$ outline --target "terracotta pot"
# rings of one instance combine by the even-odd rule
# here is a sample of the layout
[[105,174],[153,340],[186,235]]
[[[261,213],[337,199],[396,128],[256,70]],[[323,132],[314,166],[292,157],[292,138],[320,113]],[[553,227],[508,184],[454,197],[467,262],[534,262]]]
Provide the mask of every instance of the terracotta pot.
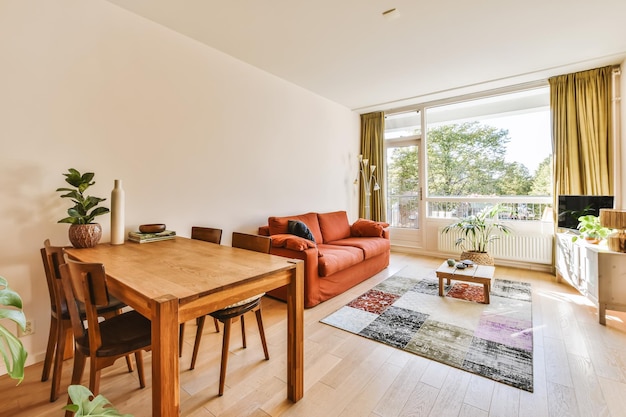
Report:
[[92,223],[88,224],[72,224],[69,229],[68,235],[71,243],[75,248],[90,248],[96,246],[100,240],[102,235],[102,229],[99,223]]
[[585,241],[590,244],[597,244],[601,241],[600,240],[599,238],[588,237],[584,237]]
[[476,264],[485,265],[494,265],[494,261],[492,257],[486,252],[465,251],[461,253],[460,260],[468,259],[472,261]]

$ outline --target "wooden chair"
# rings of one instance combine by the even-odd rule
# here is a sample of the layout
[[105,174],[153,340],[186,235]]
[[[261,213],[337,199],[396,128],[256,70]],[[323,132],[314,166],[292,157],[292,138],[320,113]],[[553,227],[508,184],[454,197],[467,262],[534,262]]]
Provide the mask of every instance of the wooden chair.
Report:
[[[221,243],[222,230],[221,229],[205,227],[193,226],[191,232],[191,238],[217,244]],[[183,356],[182,355],[185,327],[185,323],[181,323],[179,333],[179,357]],[[214,324],[216,332],[219,332],[219,325],[217,319],[214,319]],[[196,323],[199,324],[200,320],[196,318]]]
[[201,240],[212,243],[221,244],[222,230],[214,228],[193,226],[191,232],[191,238]]
[[[72,328],[66,300],[63,290],[59,266],[65,262],[62,247],[52,246],[47,238],[44,243],[44,248],[40,249],[49,292],[51,308],[51,318],[49,336],[42,373],[41,381],[45,383],[49,378],[52,367],[52,383],[49,401],[54,402],[58,397],[63,364],[64,360],[73,356]],[[111,303],[98,309],[98,316],[108,317],[121,313],[125,304],[111,296]],[[81,308],[79,312],[81,319],[86,319],[85,311]],[[133,370],[131,361],[127,359],[129,371]]]
[[[98,308],[110,304],[110,297],[108,293],[105,270],[103,264],[74,262],[70,260],[60,266],[63,288],[71,320],[75,343],[75,355],[71,384],[80,384],[87,357],[90,363],[89,388],[96,397],[99,393],[100,375],[102,369],[112,365],[118,359],[134,353],[136,361],[140,387],[145,387],[144,369],[142,351],[151,351],[151,321],[134,310],[128,311],[101,321],[98,318]],[[85,328],[78,306],[80,302],[84,305],[88,327]]]
[[[243,347],[246,348],[246,342],[244,314],[250,311],[254,311],[255,313],[260,335],[266,361],[270,359],[262,321],[261,307],[260,303],[264,293],[236,303],[222,309],[209,314],[211,316],[224,324],[223,343],[222,347],[220,377],[219,388],[219,396],[223,396],[228,357],[231,326],[233,320],[239,318],[241,322],[242,340]],[[271,239],[265,236],[253,235],[236,232],[233,232],[232,241],[232,246],[264,253],[270,253]],[[194,370],[204,325],[205,316],[200,318],[198,326],[190,370]]]

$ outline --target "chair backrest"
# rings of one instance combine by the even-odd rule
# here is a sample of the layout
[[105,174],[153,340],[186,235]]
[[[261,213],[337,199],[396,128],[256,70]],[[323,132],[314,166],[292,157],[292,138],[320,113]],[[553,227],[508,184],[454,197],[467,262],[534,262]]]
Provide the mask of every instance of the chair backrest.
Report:
[[222,230],[214,228],[193,226],[191,233],[191,238],[194,239],[201,240],[213,243],[220,244],[221,242]]
[[84,337],[85,329],[80,313],[77,302],[84,304],[88,327],[89,343],[91,352],[95,352],[102,346],[98,316],[98,307],[109,305],[109,297],[104,266],[98,263],[85,263],[68,260],[65,264],[60,265],[60,269],[64,293],[66,298],[75,338]]
[[61,282],[60,267],[65,262],[64,258],[63,247],[51,246],[49,239],[44,240],[44,248],[40,248],[45,273],[47,281],[52,311],[59,316],[66,310],[66,301]]
[[240,248],[264,253],[270,253],[271,243],[271,238],[267,236],[256,235],[237,232],[233,232],[232,237],[232,247]]

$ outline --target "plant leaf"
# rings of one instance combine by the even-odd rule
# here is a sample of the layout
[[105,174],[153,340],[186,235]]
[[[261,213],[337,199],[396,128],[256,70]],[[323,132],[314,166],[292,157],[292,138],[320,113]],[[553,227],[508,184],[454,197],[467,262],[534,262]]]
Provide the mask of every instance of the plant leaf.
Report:
[[[12,333],[2,325],[0,325],[0,350],[8,375],[12,378],[18,380],[18,384],[24,379],[24,367],[27,356],[27,353],[19,339]],[[11,308],[0,308],[0,319],[8,319],[14,322],[24,330],[26,321],[22,308],[22,301],[19,295],[8,287],[8,284],[5,278],[0,277],[0,306],[5,306]]]
[[117,417],[134,417],[129,414],[121,414],[104,396],[100,395],[93,398],[93,393],[88,389],[81,385],[70,385],[68,389],[68,394],[73,404],[67,405],[62,409],[76,412],[75,413],[75,417],[87,416],[100,417],[98,416]]

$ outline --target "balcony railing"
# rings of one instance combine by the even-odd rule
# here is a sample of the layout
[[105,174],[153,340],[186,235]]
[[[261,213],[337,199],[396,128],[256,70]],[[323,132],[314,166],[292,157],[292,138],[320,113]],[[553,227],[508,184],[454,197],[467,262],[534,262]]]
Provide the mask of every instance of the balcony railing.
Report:
[[[461,218],[477,214],[487,207],[497,204],[502,205],[505,209],[499,216],[499,220],[522,221],[541,221],[545,210],[552,207],[552,197],[519,196],[521,197],[437,197],[426,199],[427,218]],[[388,222],[391,227],[419,229],[419,195],[392,195],[388,197]]]
[[410,228],[417,229],[419,226],[418,218],[419,214],[419,195],[394,195],[388,197],[388,212],[387,221],[391,227],[402,228]]

